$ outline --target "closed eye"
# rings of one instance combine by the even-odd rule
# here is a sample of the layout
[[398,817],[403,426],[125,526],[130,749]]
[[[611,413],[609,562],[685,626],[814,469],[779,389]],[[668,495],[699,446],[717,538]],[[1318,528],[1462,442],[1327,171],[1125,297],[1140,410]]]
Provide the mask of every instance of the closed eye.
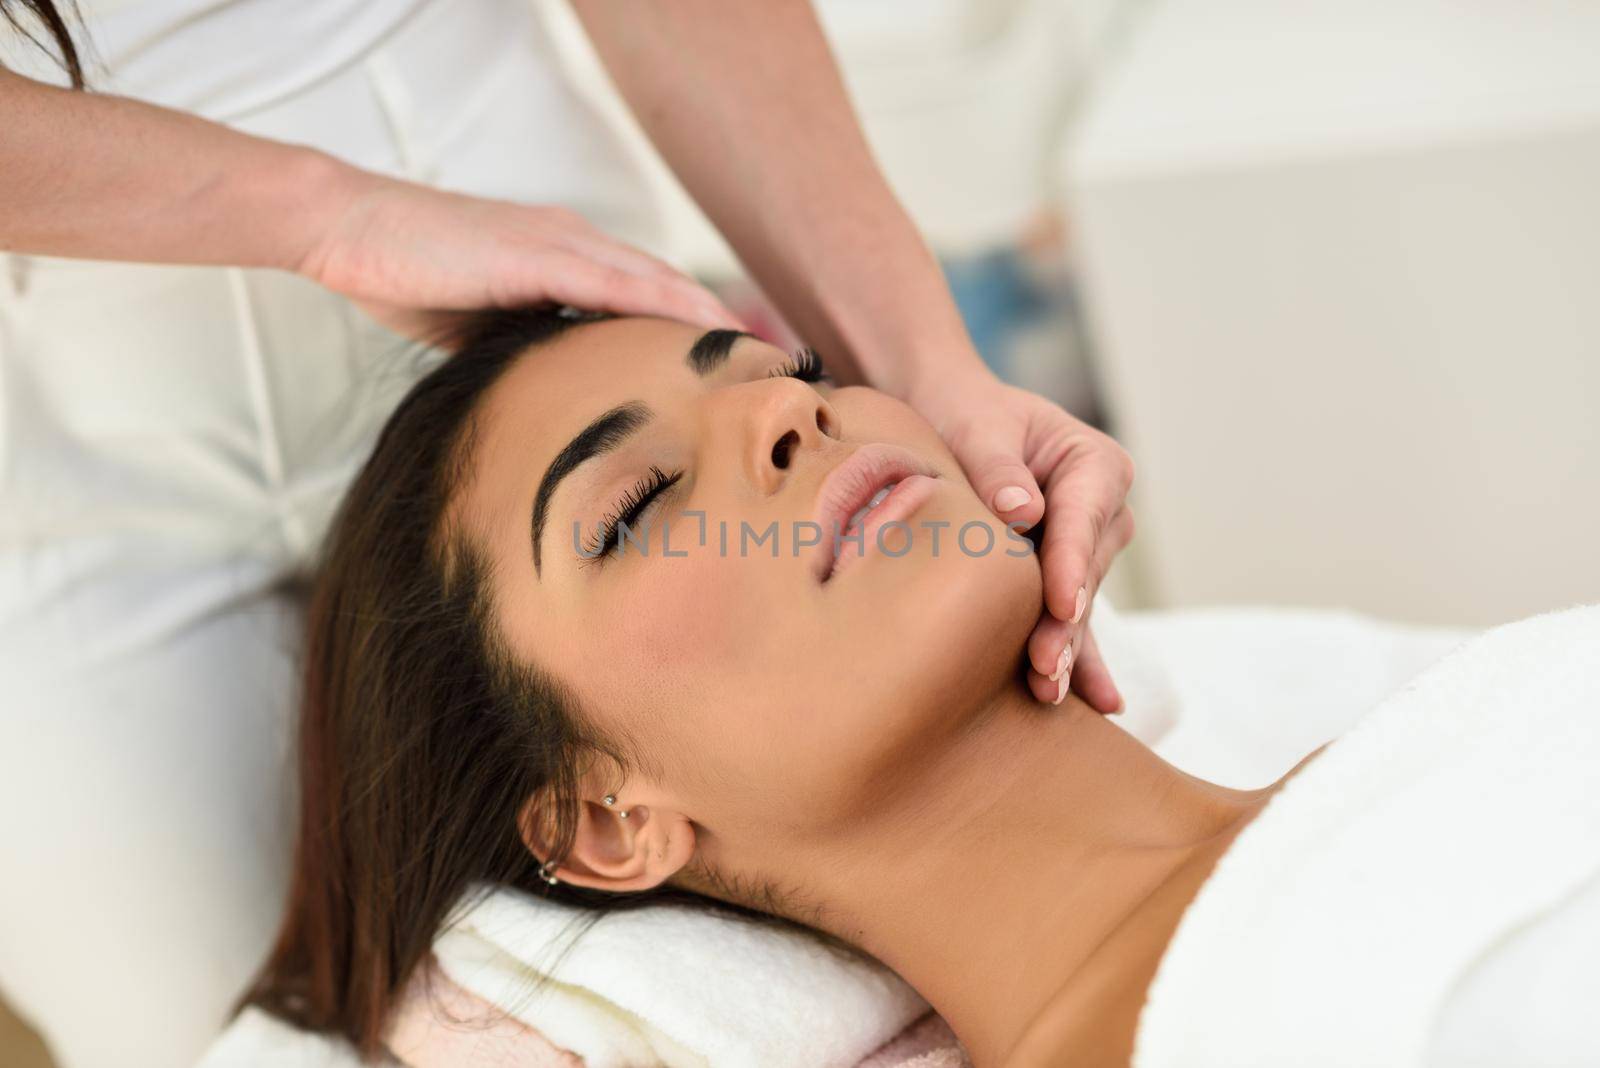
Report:
[[[658,496],[682,479],[684,472],[680,470],[669,474],[652,464],[649,474],[620,500],[598,527],[595,536],[579,550],[585,562],[597,562],[613,554],[621,548],[621,540],[625,528],[630,536],[635,533],[639,520]],[[803,347],[788,356],[783,363],[769,372],[767,377],[791,377],[807,383],[834,383],[833,377],[827,370],[820,356],[813,348]]]
[[668,474],[655,465],[651,465],[649,474],[622,498],[602,522],[593,540],[584,546],[582,553],[587,560],[597,561],[615,552],[620,546],[620,540],[624,526],[631,536],[644,513],[659,495],[682,479],[683,474],[681,470]]
[[815,350],[809,347],[803,347],[790,355],[784,363],[770,372],[768,377],[786,376],[795,378],[808,383],[824,382],[832,384],[834,380],[832,376],[826,369],[820,357]]

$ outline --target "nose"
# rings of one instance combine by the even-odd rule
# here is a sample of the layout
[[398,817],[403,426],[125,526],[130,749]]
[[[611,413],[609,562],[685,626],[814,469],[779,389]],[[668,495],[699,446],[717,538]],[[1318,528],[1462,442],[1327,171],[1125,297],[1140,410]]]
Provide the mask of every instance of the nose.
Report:
[[723,393],[721,410],[711,416],[725,428],[737,427],[737,448],[743,470],[751,485],[764,497],[776,493],[786,483],[804,452],[825,448],[828,441],[840,438],[840,419],[834,408],[808,384],[793,378],[780,376],[730,387],[716,392]]

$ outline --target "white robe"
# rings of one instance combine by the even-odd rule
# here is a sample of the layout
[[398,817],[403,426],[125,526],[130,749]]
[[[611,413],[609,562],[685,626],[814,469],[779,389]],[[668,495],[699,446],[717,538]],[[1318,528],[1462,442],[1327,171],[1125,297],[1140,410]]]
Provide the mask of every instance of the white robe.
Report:
[[1134,1063],[1142,1068],[1273,1065],[1600,1065],[1600,1030],[1591,1021],[1600,1000],[1600,605],[1534,617],[1489,632],[1463,645],[1383,703],[1291,780],[1227,852],[1184,916],[1152,984],[1139,1025]]

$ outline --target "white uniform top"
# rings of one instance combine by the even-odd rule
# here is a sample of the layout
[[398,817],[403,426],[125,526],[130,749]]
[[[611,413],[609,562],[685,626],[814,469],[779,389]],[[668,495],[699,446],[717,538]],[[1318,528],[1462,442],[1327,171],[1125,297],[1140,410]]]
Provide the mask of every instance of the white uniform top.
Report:
[[[482,195],[572,207],[617,237],[666,253],[656,197],[644,180],[639,146],[621,139],[617,117],[601,113],[590,87],[571,73],[587,57],[574,54],[570,12],[543,0],[78,0],[83,19],[69,22],[91,88],[193,113],[260,135],[314,146],[362,167]],[[43,82],[67,84],[51,39],[25,8],[13,12],[46,51],[0,22],[0,64]]]
[[[299,606],[282,584],[309,566],[330,515],[398,397],[424,365],[343,299],[285,271],[161,266],[0,254],[0,839],[6,843],[6,877],[0,880],[0,990],[47,1039],[62,1068],[122,1068],[192,1064],[222,1025],[233,1000],[262,959],[281,913],[292,835],[290,739],[294,736]],[[250,133],[316,147],[364,168],[468,193],[571,207],[622,238],[649,247],[654,206],[615,137],[567,75],[541,6],[533,0],[82,0],[92,88],[189,110]],[[0,23],[0,62],[43,81],[65,82],[52,58]]]
[[[288,96],[341,68],[369,50],[427,4],[425,0],[79,0],[83,23],[68,22],[87,66],[98,59],[104,70],[88,70],[97,88],[220,119],[236,116]],[[5,65],[36,78],[63,85],[65,76],[49,56],[31,46],[10,51]],[[30,26],[35,37],[49,44],[47,36]]]

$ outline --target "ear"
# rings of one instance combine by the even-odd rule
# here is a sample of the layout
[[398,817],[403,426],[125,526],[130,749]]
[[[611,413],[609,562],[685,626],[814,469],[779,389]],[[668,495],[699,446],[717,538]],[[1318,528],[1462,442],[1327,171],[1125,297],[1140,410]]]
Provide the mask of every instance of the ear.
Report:
[[[578,824],[571,850],[552,874],[569,884],[611,892],[641,891],[661,885],[684,866],[694,854],[696,843],[693,822],[658,799],[656,806],[648,806],[636,798],[627,801],[619,791],[615,805],[607,807],[596,797],[581,797],[578,803]],[[523,805],[518,824],[524,844],[540,860],[548,858],[553,822],[549,815],[550,798],[542,790]]]

